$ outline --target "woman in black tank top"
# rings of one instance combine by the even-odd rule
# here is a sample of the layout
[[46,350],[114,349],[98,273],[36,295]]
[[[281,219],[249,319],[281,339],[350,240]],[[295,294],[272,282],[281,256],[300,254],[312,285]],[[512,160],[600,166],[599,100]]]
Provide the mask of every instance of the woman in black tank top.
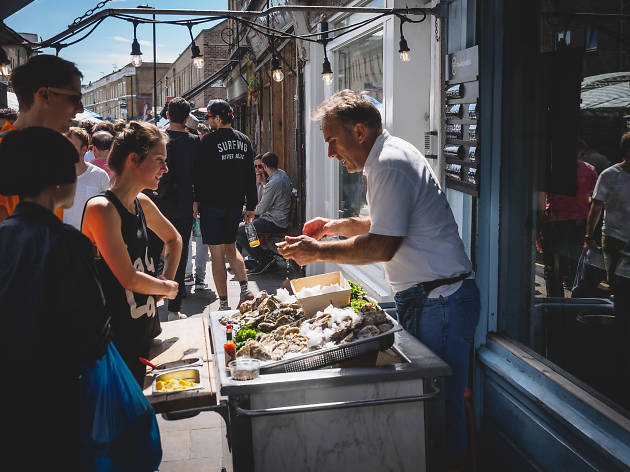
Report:
[[[112,318],[112,340],[142,388],[145,374],[145,367],[137,357],[147,357],[151,341],[161,330],[155,302],[165,297],[171,299],[177,295],[178,284],[173,281],[180,255],[182,242],[178,232],[160,212],[152,201],[140,191],[148,188],[155,189],[162,175],[168,171],[165,163],[167,135],[158,130],[154,125],[131,121],[115,138],[108,160],[108,166],[114,173],[114,182],[110,190],[89,200],[86,204],[82,224],[82,231],[96,246],[96,259],[103,287],[108,311]],[[165,242],[166,260],[163,275],[156,279],[155,262],[151,255],[147,227]]]

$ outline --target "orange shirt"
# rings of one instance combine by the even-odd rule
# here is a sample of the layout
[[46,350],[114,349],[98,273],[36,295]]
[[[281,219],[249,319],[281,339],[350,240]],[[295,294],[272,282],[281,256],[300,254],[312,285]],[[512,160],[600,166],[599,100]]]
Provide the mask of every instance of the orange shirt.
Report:
[[[0,206],[4,207],[7,211],[10,216],[19,202],[19,197],[16,195],[10,196],[6,196],[0,195]],[[16,130],[17,128],[11,123],[8,120],[0,130],[0,133],[11,130]],[[64,209],[60,208],[55,211],[55,215],[63,222],[63,210]],[[0,141],[3,139],[0,135]]]

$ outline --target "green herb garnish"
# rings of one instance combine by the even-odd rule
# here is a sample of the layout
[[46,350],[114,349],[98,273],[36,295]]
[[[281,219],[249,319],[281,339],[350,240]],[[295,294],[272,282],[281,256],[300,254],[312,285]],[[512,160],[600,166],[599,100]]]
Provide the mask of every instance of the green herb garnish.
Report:
[[255,338],[260,331],[250,325],[246,325],[240,328],[234,337],[234,341],[236,345],[237,350],[241,348],[245,344],[249,338]]

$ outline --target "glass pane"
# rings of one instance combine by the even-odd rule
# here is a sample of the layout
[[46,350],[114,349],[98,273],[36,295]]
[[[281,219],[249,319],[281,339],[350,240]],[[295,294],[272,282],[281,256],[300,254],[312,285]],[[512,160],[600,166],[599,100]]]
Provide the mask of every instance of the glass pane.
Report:
[[[382,29],[370,35],[356,40],[336,50],[336,90],[350,89],[361,92],[372,100],[383,116],[383,48]],[[339,165],[339,217],[368,216],[368,210],[365,196],[366,188],[362,172],[349,174],[344,167]]]
[[628,54],[608,32],[614,31],[616,20],[602,19],[598,26],[580,25],[569,31],[544,31],[548,42],[543,45],[552,62],[541,55],[539,60],[551,66],[541,96],[547,110],[545,127],[539,126],[548,139],[540,174],[534,180],[533,194],[538,202],[531,219],[536,222],[536,255],[533,261],[534,288],[529,345],[563,369],[625,408],[630,408],[630,397],[618,379],[630,365],[627,347],[630,330],[627,300],[630,292],[630,274],[622,275],[616,270],[630,248],[630,170],[627,165],[619,165],[625,160],[620,145],[621,137],[630,131],[630,74],[627,70]]

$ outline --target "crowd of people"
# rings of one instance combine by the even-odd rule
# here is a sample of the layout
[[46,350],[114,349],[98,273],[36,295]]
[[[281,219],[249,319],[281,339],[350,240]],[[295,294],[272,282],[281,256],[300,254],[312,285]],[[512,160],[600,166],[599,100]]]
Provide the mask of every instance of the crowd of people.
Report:
[[[185,290],[186,267],[190,264],[190,243],[195,226],[197,289],[204,289],[208,248],[212,257],[212,271],[222,310],[228,310],[226,258],[241,287],[239,303],[253,299],[244,260],[235,240],[240,225],[273,215],[274,229],[287,232],[291,185],[274,155],[266,160],[270,181],[257,180],[263,186],[259,200],[253,149],[248,136],[232,128],[233,110],[224,99],[209,102],[207,125],[192,116],[189,102],[178,96],[168,103],[166,130],[144,121],[76,122],[73,117],[82,111],[81,72],[70,62],[55,56],[39,55],[13,70],[10,80],[19,102],[19,111],[0,109],[0,260],[0,305],[9,316],[6,327],[10,339],[4,346],[9,364],[37,365],[53,357],[55,369],[42,370],[39,382],[56,388],[61,400],[54,408],[38,409],[39,400],[30,391],[19,397],[13,409],[23,417],[11,421],[15,445],[32,435],[35,424],[47,452],[67,450],[66,444],[75,444],[80,434],[79,415],[87,407],[80,402],[82,372],[106,354],[108,344],[113,343],[142,391],[146,369],[139,359],[147,357],[152,340],[162,331],[156,309],[161,299],[168,299],[168,321],[187,317],[180,312]],[[279,181],[285,194],[279,199]],[[37,423],[28,420],[35,414]]]

